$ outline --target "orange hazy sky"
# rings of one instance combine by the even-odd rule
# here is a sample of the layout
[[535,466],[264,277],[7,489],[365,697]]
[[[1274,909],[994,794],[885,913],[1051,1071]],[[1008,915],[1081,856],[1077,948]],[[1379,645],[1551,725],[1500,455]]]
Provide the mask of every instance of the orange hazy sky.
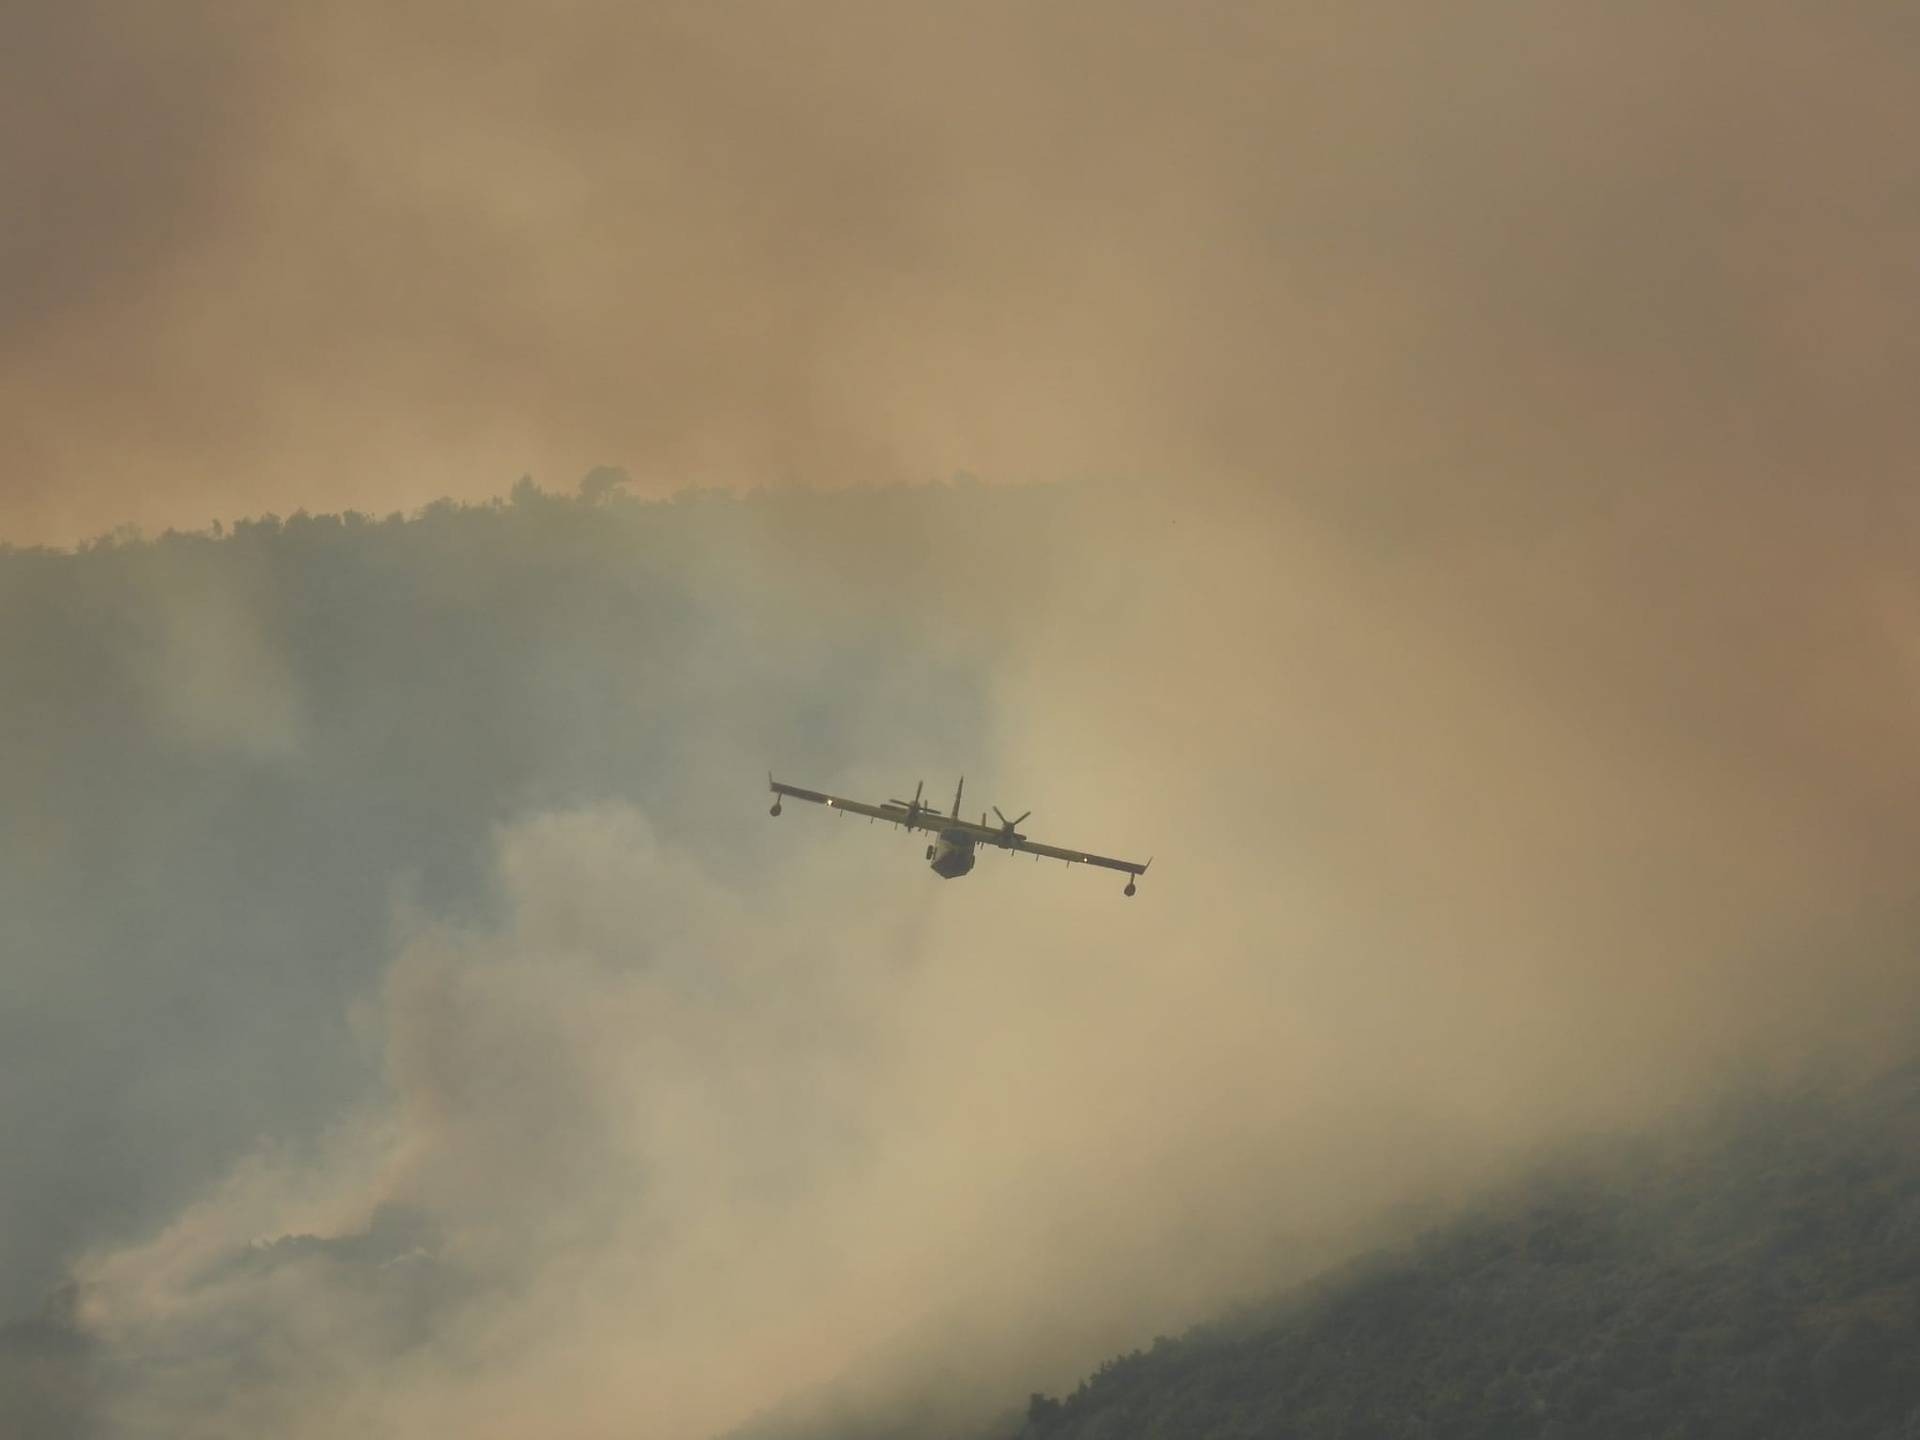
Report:
[[244,7],[204,0],[158,8],[83,1],[16,7],[4,58],[0,167],[15,216],[0,247],[0,431],[10,439],[0,537],[66,543],[129,521],[153,530],[268,510],[412,507],[439,495],[498,495],[524,471],[562,489],[597,462],[627,466],[646,493],[684,486],[1097,477],[1122,473],[1270,491],[1371,524],[1387,513],[1579,513],[1596,495],[1647,486],[1898,488],[1911,464],[1920,217],[1913,9],[1901,3],[1660,5],[1152,4],[621,4]]

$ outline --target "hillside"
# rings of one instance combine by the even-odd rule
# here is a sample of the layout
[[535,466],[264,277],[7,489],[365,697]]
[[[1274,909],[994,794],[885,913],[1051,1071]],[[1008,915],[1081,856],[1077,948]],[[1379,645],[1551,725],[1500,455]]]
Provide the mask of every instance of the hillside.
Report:
[[[7,916],[0,1114],[14,1186],[0,1188],[0,1435],[71,1435],[537,1433],[944,1436],[1046,1437],[1164,1435],[1902,1435],[1915,1429],[1916,1077],[1752,1105],[1602,1154],[1589,1148],[1410,1247],[1103,1369],[1073,1396],[1015,1406],[1110,1351],[1308,1269],[1274,1250],[1333,1211],[1370,1217],[1488,1123],[1476,1097],[1552,1136],[1637,1065],[1662,1083],[1801,994],[1787,968],[1675,953],[1687,984],[1604,959],[1605,917],[1643,897],[1630,876],[1575,899],[1598,926],[1540,964],[1426,948],[1379,918],[1432,894],[1383,859],[1402,791],[1373,809],[1365,779],[1402,738],[1358,723],[1401,702],[1406,645],[1305,609],[1285,666],[1303,729],[1239,683],[1259,649],[1187,624],[1117,647],[1117,597],[1197,570],[1069,563],[1092,508],[1084,491],[973,486],[631,500],[604,471],[564,498],[525,484],[497,505],[434,505],[411,516],[304,515],[58,552],[0,548],[0,908]],[[1075,726],[1160,707],[1173,737],[1116,807],[1169,844],[1150,908],[1060,887],[942,886],[860,829],[769,823],[765,769],[881,786],[961,761],[988,795],[993,765],[1132,784]],[[1856,1045],[1863,1014],[1910,1026],[1906,910],[1840,886],[1794,942]],[[1551,770],[1464,768],[1479,679],[1428,762],[1513,806]],[[1245,788],[1241,756],[1200,753],[1193,694],[1238,712],[1268,740]],[[1496,939],[1546,876],[1495,847],[1500,883],[1477,918]],[[1621,772],[1636,856],[1658,839],[1665,772]],[[1752,886],[1716,892],[1709,907],[1743,937],[1765,918]],[[1725,860],[1736,837],[1717,826],[1658,853]],[[1330,945],[1288,943],[1319,881]],[[1680,1017],[1642,1050],[1621,1047],[1664,1013]],[[1857,856],[1898,854],[1862,822]]]
[[1401,1251],[1374,1255],[1279,1303],[1109,1361],[1065,1399],[1033,1396],[1018,1440],[1183,1440],[1201,1436],[1368,1440],[1523,1437],[1907,1437],[1920,1436],[1920,1067],[1838,1098],[1810,1093],[1745,1104],[1693,1129],[1554,1168]]
[[[881,492],[693,494],[654,503],[626,497],[607,471],[562,496],[524,482],[498,504],[436,504],[410,515],[293,515],[144,539],[126,531],[71,551],[0,547],[0,914],[4,914],[0,1113],[10,1184],[0,1187],[0,1436],[120,1432],[98,1413],[107,1398],[163,1369],[99,1341],[77,1306],[71,1268],[83,1256],[152,1235],[251,1155],[307,1155],[390,1086],[377,1012],[418,915],[479,926],[514,904],[497,882],[500,836],[532,817],[574,817],[576,837],[601,823],[637,845],[666,836],[676,862],[724,891],[765,894],[767,873],[807,852],[764,815],[767,767],[832,776],[855,764],[908,783],[925,756],[978,757],[989,709],[980,648],[1009,607],[970,606],[964,635],[950,622],[955,585],[926,562],[942,546],[1003,556],[1038,576],[1065,491],[942,484]],[[378,1200],[327,1222],[243,1224],[227,1249],[293,1236],[249,1268],[215,1264],[211,1273],[270,1290],[297,1274],[367,1273],[404,1339],[425,1301],[415,1280],[361,1243],[384,1214]],[[550,1046],[534,1074],[563,1074],[580,1046],[575,1036]],[[874,554],[904,577],[876,607],[869,592]],[[125,1404],[155,1435],[171,1432],[144,1398]],[[540,1134],[581,1123],[572,1102]],[[715,973],[704,950],[688,974]],[[275,1355],[314,1355],[306,1340]]]
[[[576,497],[547,494],[524,482],[504,504],[432,506],[414,516],[271,515],[214,533],[111,537],[74,553],[0,548],[0,668],[9,678],[0,747],[0,912],[8,917],[9,1002],[0,1017],[9,1081],[0,1109],[11,1165],[33,1183],[0,1193],[0,1320],[33,1311],[77,1248],[148,1225],[264,1135],[310,1135],[366,1087],[365,1063],[345,1013],[388,964],[393,898],[456,914],[482,905],[494,827],[533,810],[632,801],[718,872],[754,874],[777,843],[757,798],[770,763],[830,774],[854,757],[884,766],[907,740],[959,756],[984,722],[978,667],[936,641],[942,598],[937,577],[895,586],[883,614],[865,601],[863,559],[871,549],[920,578],[936,545],[961,544],[1035,568],[1062,492],[963,486],[812,495],[688,495],[666,503],[631,501],[604,477]],[[718,794],[738,803],[739,825],[708,824]]]

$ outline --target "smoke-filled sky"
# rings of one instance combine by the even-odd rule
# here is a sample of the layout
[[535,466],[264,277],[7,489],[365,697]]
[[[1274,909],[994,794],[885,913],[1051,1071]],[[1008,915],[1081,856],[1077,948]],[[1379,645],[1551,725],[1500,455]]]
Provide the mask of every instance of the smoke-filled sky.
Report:
[[10,7],[0,165],[13,214],[0,255],[0,427],[12,439],[0,531],[15,541],[76,539],[130,521],[155,529],[268,510],[389,509],[622,463],[653,493],[691,483],[816,484],[942,477],[962,468],[996,480],[1150,472],[1180,486],[1223,476],[1386,527],[1459,521],[1478,533],[1686,487],[1727,505],[1749,494],[1902,488],[1916,328],[1915,16],[1902,2],[1654,4],[884,4],[259,6],[30,3]]
[[[0,162],[14,215],[0,242],[0,538],[22,546],[273,513],[391,512],[624,466],[634,498],[764,485],[757,501],[519,500],[392,525],[353,517],[65,554],[0,553],[3,1126],[0,1379],[17,1413],[120,1435],[702,1435],[808,1413],[891,1432],[966,1420],[1335,1252],[1398,1205],[1438,1202],[1569,1132],[1644,1121],[1749,1074],[1910,1054],[1920,983],[1920,506],[1913,483],[1920,275],[1920,21],[1909,4],[1509,5],[768,6],[15,6],[0,66]],[[1159,858],[1133,902],[1106,875],[988,859],[964,882],[933,880],[910,841],[815,814],[763,815],[766,769],[873,799],[957,774],[1041,838]],[[985,484],[899,490],[968,470]]]

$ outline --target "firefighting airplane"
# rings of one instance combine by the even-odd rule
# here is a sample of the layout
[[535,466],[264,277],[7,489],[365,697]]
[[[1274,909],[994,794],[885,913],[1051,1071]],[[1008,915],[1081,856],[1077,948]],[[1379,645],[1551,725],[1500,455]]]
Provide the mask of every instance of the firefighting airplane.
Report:
[[891,800],[877,807],[776,781],[769,773],[769,785],[775,797],[769,813],[777,818],[782,812],[782,798],[791,797],[902,826],[909,830],[926,830],[936,837],[924,852],[934,872],[944,878],[959,878],[975,867],[975,846],[989,846],[1126,872],[1130,876],[1123,892],[1128,897],[1136,893],[1136,877],[1144,874],[1151,862],[1139,863],[1036,843],[1016,830],[1031,811],[1009,821],[996,806],[992,811],[1002,822],[997,826],[988,825],[984,811],[978,824],[960,818],[959,810],[965,777],[956,790],[952,814],[943,816],[934,806],[922,802],[923,782],[918,783],[913,801]]

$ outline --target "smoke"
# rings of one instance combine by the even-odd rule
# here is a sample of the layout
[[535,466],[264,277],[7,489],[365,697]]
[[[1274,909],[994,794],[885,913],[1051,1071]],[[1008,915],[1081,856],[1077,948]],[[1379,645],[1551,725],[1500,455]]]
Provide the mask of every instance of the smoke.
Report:
[[[692,1433],[739,1383],[720,1357],[738,1345],[756,1353],[797,1331],[835,1260],[816,1244],[855,1217],[835,1200],[864,1170],[859,1050],[877,1040],[841,993],[860,994],[866,977],[813,948],[782,944],[746,900],[661,846],[638,814],[618,806],[534,820],[502,834],[497,863],[509,917],[499,934],[425,928],[402,947],[379,996],[388,1097],[369,1114],[335,1132],[307,1164],[259,1156],[153,1240],[81,1267],[86,1323],[113,1354],[127,1400],[110,1418],[117,1433],[409,1434],[448,1425],[477,1434],[512,1434],[542,1424],[585,1434]],[[234,1235],[269,1229],[365,1238],[355,1251],[329,1241],[235,1252]],[[559,1398],[597,1372],[613,1384]],[[423,1217],[395,1244],[393,1216]]]
[[[952,1427],[1341,1252],[1397,1207],[1445,1205],[1559,1136],[1647,1121],[1732,1083],[1815,1064],[1871,1067],[1912,1047],[1911,895],[1895,866],[1913,838],[1855,802],[1846,738],[1871,709],[1850,711],[1811,803],[1806,770],[1774,777],[1768,752],[1802,724],[1750,723],[1747,747],[1700,766],[1689,734],[1594,727],[1541,653],[1507,648],[1475,604],[1411,604],[1407,566],[1322,525],[1249,532],[1183,508],[966,489],[685,509],[541,505],[363,529],[417,546],[395,583],[450,595],[402,629],[411,656],[456,615],[501,638],[499,684],[469,668],[423,720],[459,777],[497,770],[451,716],[572,644],[554,676],[621,655],[605,587],[644,545],[681,558],[703,618],[651,634],[628,663],[673,659],[638,771],[590,778],[583,790],[632,798],[506,806],[471,894],[400,903],[390,948],[370,945],[371,989],[337,988],[372,1084],[328,1109],[286,1109],[275,1140],[217,1168],[143,1236],[95,1245],[73,1266],[96,1420],[112,1434],[716,1433],[755,1419],[765,1434]],[[926,877],[913,841],[818,811],[771,821],[734,794],[764,756],[799,737],[820,750],[794,774],[856,793],[881,793],[927,751],[991,750],[967,793],[1035,809],[1034,834],[1158,859],[1132,902],[1112,875],[989,855],[963,886]],[[895,506],[899,551],[958,520],[1020,561],[1057,557],[1030,627],[999,632],[1018,602],[954,620],[963,584],[937,577],[883,622],[906,646],[843,628],[794,665],[800,635],[860,608],[777,568],[822,565],[835,511],[873,522]],[[976,724],[924,747],[859,709],[957,667],[948,709],[978,675],[950,629],[1000,661]],[[587,717],[624,709],[590,692],[484,713],[497,755],[527,734],[578,765]],[[1890,722],[1907,703],[1894,637],[1863,631],[1849,663]],[[851,643],[873,668],[838,697],[818,678]],[[328,726],[275,765],[335,767]],[[349,609],[293,665],[303,677],[339,643]],[[1748,680],[1831,658],[1782,646]],[[409,806],[432,794],[432,775],[376,780]],[[774,698],[737,734],[728,715],[760,686]],[[377,804],[354,820],[363,847],[392,826]],[[1619,668],[1589,678],[1648,706]],[[343,700],[302,679],[307,712]],[[1263,646],[1236,619],[1257,598]],[[519,616],[498,595],[542,597]]]
[[14,460],[1,530],[15,540],[68,540],[133,519],[151,527],[295,507],[382,510],[495,493],[522,470],[567,477],[611,456],[656,494],[690,483],[847,484],[974,472],[997,480],[1153,473],[1166,484],[1282,494],[1375,532],[1514,529],[1701,485],[1728,502],[1840,472],[1889,492],[1914,435],[1904,396],[1914,361],[1912,20],[1902,5],[1476,6],[1443,15],[1407,6],[881,6],[849,0],[822,8],[571,5],[563,14],[429,4],[264,17],[203,4],[144,20],[107,7],[29,6],[9,55],[8,189],[34,197],[1,271],[16,317],[0,360]]
[[[153,22],[63,6],[22,30],[4,164],[45,202],[9,241],[0,410],[18,446],[0,528],[23,541],[271,508],[395,508],[614,459],[640,494],[747,481],[782,491],[751,505],[515,507],[62,557],[11,555],[5,635],[23,684],[8,759],[8,910],[24,940],[12,1109],[35,1185],[4,1226],[16,1294],[74,1276],[104,1423],[127,1433],[709,1433],[821,1391],[840,1428],[954,1424],[1339,1250],[1392,1206],[1460,1195],[1545,1138],[1639,1122],[1757,1073],[1882,1062],[1913,1046],[1920,515],[1908,493],[1916,325],[1913,20],[1903,7],[1486,5],[1444,15],[1403,7],[573,7],[557,18],[471,5],[246,20],[212,7]],[[955,771],[1043,838],[1157,860],[1132,902],[1109,875],[988,857],[964,885],[928,881],[910,843],[818,814],[747,824],[715,800],[768,768],[860,795]],[[965,469],[993,485],[816,492]],[[1071,499],[997,483],[1074,477]]]

